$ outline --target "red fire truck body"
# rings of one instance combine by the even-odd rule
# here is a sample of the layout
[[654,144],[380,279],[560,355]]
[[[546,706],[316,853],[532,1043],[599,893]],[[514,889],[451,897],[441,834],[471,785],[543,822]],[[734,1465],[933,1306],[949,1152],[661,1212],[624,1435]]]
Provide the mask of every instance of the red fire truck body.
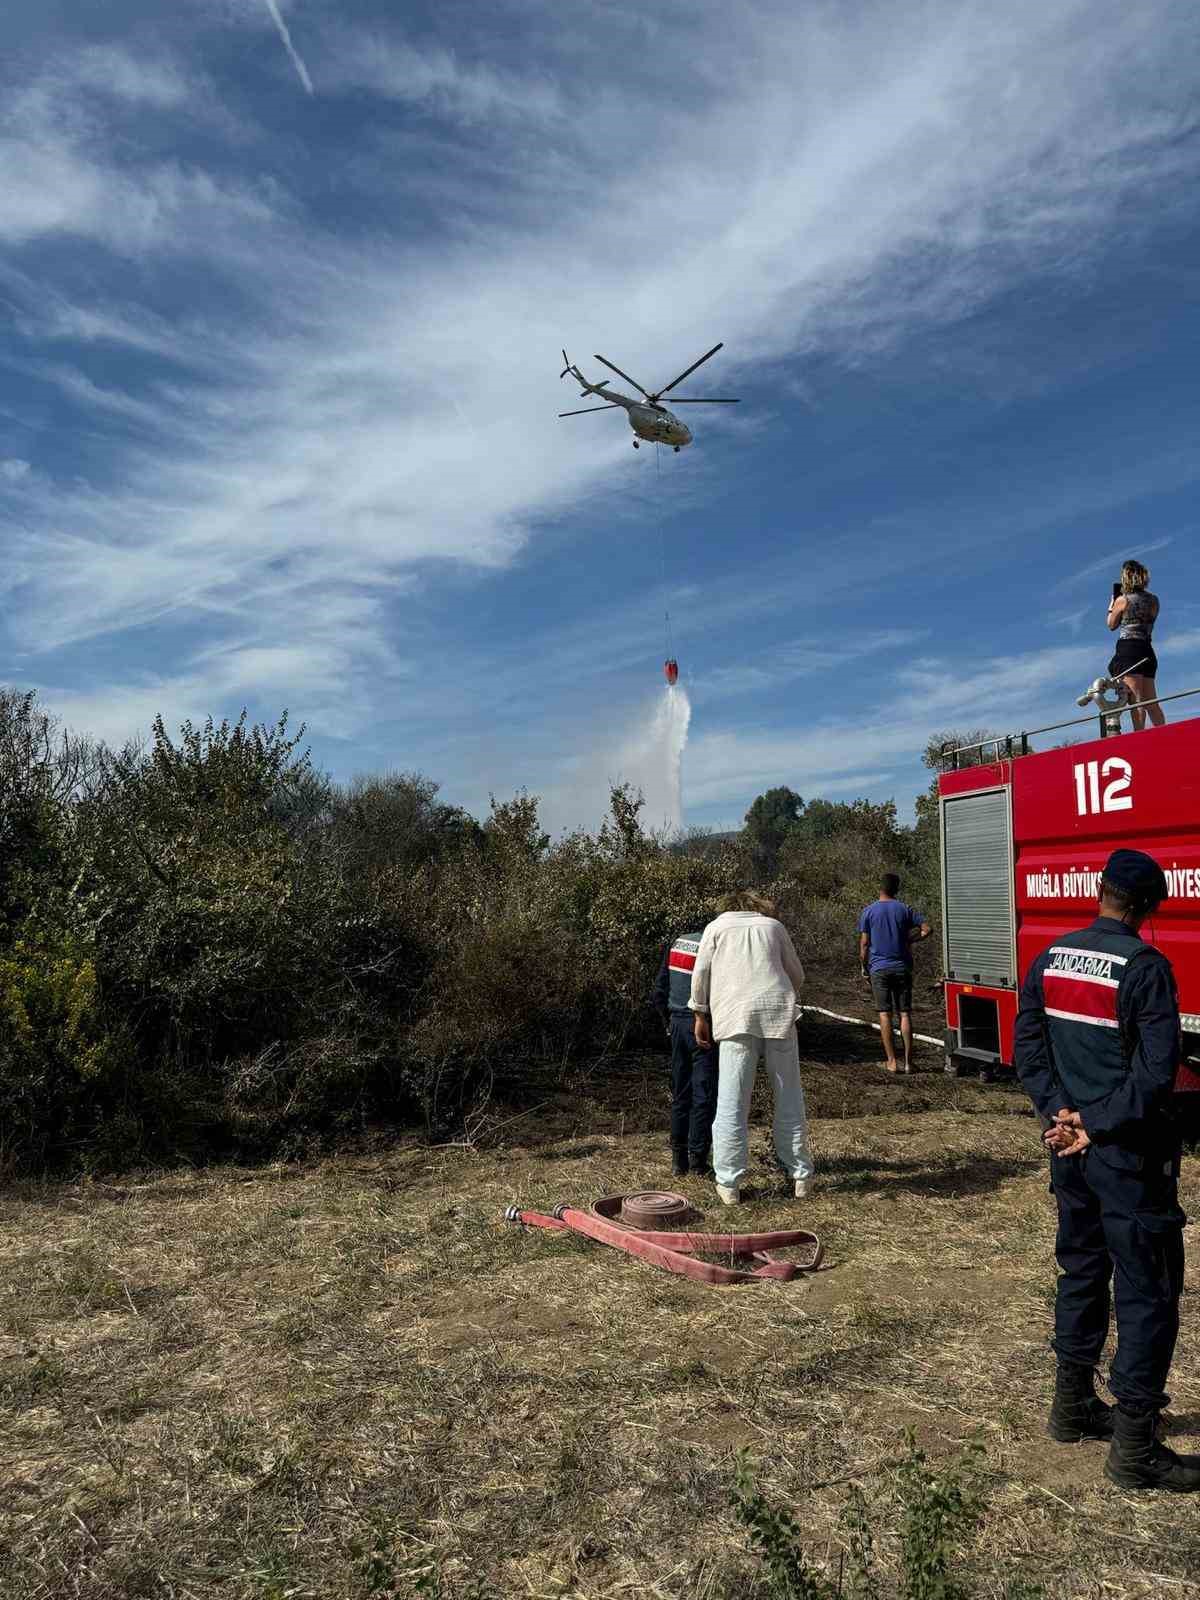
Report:
[[1011,1065],[1019,986],[1034,958],[1058,936],[1086,925],[1095,916],[1099,874],[1112,849],[1135,848],[1154,856],[1167,876],[1169,896],[1141,933],[1170,957],[1178,981],[1187,1056],[1200,1053],[1200,718],[1056,749],[945,772],[939,778],[941,829],[947,1071]]

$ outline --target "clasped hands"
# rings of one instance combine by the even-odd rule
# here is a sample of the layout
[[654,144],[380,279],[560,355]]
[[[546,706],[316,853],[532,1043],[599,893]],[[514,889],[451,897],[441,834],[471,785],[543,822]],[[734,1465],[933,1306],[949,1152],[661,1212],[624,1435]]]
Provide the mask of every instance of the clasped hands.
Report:
[[1063,1108],[1056,1114],[1053,1125],[1043,1133],[1043,1143],[1057,1156],[1071,1156],[1080,1154],[1089,1147],[1091,1140],[1083,1126],[1079,1112]]

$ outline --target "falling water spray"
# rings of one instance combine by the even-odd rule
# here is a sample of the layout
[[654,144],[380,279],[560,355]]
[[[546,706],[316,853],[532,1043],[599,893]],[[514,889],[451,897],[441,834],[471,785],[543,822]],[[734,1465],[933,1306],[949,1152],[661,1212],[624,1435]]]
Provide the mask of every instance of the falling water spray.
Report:
[[686,748],[691,715],[691,705],[686,690],[677,684],[666,689],[664,756],[667,768],[667,787],[669,828],[674,833],[679,833],[683,826],[682,774],[684,752]]
[[631,741],[621,763],[622,778],[643,793],[645,803],[642,812],[643,825],[650,831],[662,831],[672,835],[679,833],[683,826],[682,767],[692,708],[686,691],[681,685],[667,686],[652,710],[644,730]]
[[624,784],[644,798],[639,820],[646,831],[669,836],[679,833],[683,825],[682,766],[692,708],[686,690],[678,684],[624,712],[620,728],[591,726],[590,745],[572,762],[566,780],[547,794],[546,821],[551,828],[598,827],[607,811],[607,797],[610,786]]

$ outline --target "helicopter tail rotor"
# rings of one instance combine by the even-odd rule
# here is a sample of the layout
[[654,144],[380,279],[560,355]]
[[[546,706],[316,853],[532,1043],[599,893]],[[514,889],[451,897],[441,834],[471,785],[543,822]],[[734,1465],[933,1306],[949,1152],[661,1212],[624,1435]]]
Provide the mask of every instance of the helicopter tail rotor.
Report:
[[567,376],[571,369],[571,364],[564,348],[562,352],[564,363],[564,368],[560,375],[560,381],[563,377]]

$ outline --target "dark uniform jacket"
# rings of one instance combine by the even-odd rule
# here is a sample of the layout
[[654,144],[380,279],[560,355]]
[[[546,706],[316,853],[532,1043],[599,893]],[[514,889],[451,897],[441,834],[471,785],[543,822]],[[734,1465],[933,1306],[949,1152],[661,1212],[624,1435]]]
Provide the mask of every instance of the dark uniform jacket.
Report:
[[1180,1016],[1173,972],[1167,958],[1118,920],[1101,916],[1088,928],[1065,936],[1035,959],[1022,987],[1013,1054],[1021,1080],[1047,1124],[1061,1108],[1078,1111],[1092,1143],[1133,1159],[1167,1152],[1180,1141],[1171,1096],[1181,1056]]
[[693,1018],[689,1008],[692,974],[701,937],[699,931],[679,935],[665,950],[651,997],[652,1004],[664,1017],[673,1016],[689,1022]]

